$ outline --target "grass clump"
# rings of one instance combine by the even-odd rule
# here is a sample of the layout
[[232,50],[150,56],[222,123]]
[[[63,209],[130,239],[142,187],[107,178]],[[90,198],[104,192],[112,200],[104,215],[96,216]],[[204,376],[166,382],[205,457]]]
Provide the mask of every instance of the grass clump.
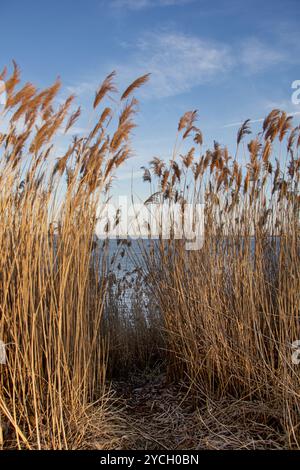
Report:
[[[61,83],[57,81],[49,88],[39,91],[30,83],[20,86],[20,70],[14,62],[13,74],[7,79],[5,70],[0,78],[5,81],[7,97],[4,118],[7,127],[0,136],[1,151],[0,172],[0,252],[0,336],[7,348],[7,363],[1,366],[0,385],[1,446],[34,449],[70,449],[84,446],[86,434],[98,432],[98,447],[116,446],[116,416],[110,411],[111,403],[106,386],[107,346],[102,330],[102,319],[107,289],[105,253],[95,247],[94,239],[99,207],[106,204],[114,173],[130,155],[130,134],[135,125],[133,119],[138,103],[130,94],[141,84],[135,81],[119,101],[109,100],[115,107],[106,106],[99,113],[99,105],[111,94],[116,92],[114,73],[110,74],[98,89],[93,106],[97,117],[91,131],[84,136],[71,138],[67,151],[61,155],[54,154],[56,138],[62,133],[70,133],[80,114],[80,108],[71,112],[74,96],[69,97],[59,106],[58,95]],[[141,77],[142,84],[148,77]]]

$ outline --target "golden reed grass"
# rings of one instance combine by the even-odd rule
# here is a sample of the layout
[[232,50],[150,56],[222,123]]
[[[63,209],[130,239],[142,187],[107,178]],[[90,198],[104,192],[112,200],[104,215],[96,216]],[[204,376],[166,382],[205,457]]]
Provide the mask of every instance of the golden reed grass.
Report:
[[[205,207],[204,247],[200,250],[187,252],[183,242],[176,240],[161,244],[160,256],[151,257],[145,252],[147,270],[164,323],[166,347],[168,354],[168,371],[171,378],[187,380],[191,390],[202,404],[228,399],[231,408],[235,402],[235,414],[250,414],[252,421],[268,428],[277,429],[283,440],[282,445],[287,448],[300,447],[300,398],[299,394],[300,366],[292,362],[292,343],[300,338],[300,273],[299,226],[300,126],[293,127],[292,118],[276,108],[265,119],[261,133],[246,143],[245,139],[251,132],[248,119],[239,129],[237,137],[237,149],[234,157],[230,156],[228,149],[215,142],[213,149],[202,152],[202,133],[195,125],[197,115],[195,111],[186,113],[179,122],[176,148],[169,165],[156,157],[145,170],[144,180],[156,186],[156,191],[148,201],[159,195],[163,200],[181,202],[183,213],[187,203],[203,203]],[[180,156],[181,146],[188,136],[194,138],[194,147]],[[245,403],[257,404],[253,413],[249,407]]]
[[[131,317],[122,317],[116,293],[106,272],[105,252],[93,242],[100,201],[105,204],[115,171],[130,155],[130,136],[138,103],[131,94],[148,80],[148,74],[133,82],[120,97],[118,113],[115,100],[106,100],[116,91],[114,71],[107,77],[97,91],[93,105],[97,118],[90,133],[71,140],[67,151],[52,164],[56,137],[63,132],[68,133],[80,116],[80,108],[70,111],[75,97],[68,97],[62,105],[56,105],[61,82],[39,92],[30,82],[20,87],[20,71],[15,63],[12,75],[6,79],[6,70],[0,76],[5,82],[7,94],[5,117],[7,128],[0,136],[1,153],[0,170],[0,338],[6,343],[7,363],[1,366],[0,389],[0,446],[35,449],[48,448],[58,449],[91,447],[108,448],[119,446],[120,422],[117,413],[111,410],[112,399],[105,386],[107,367],[114,373],[148,365],[160,358],[167,361],[169,380],[185,380],[197,406],[207,404],[207,423],[199,413],[199,427],[224,419],[224,406],[237,422],[245,419],[251,429],[269,436],[280,435],[279,447],[300,448],[299,365],[293,363],[291,343],[300,339],[299,212],[300,130],[283,111],[273,110],[264,121],[262,131],[252,139],[249,119],[239,128],[235,156],[215,141],[212,150],[203,151],[203,135],[197,124],[197,111],[189,111],[180,119],[176,141],[170,163],[154,158],[144,170],[144,180],[154,188],[147,202],[164,200],[180,202],[183,213],[187,203],[205,205],[205,229],[204,246],[201,250],[186,252],[183,240],[160,241],[160,252],[144,249],[143,279],[136,280]],[[139,307],[146,281],[149,299],[147,320]],[[182,143],[192,138],[195,145],[182,155]],[[224,424],[228,431],[230,420]]]
[[[1,151],[0,174],[0,338],[6,344],[7,362],[1,366],[0,387],[1,447],[66,449],[90,446],[95,434],[98,448],[114,447],[115,416],[110,412],[110,397],[105,387],[107,345],[101,334],[101,323],[107,287],[103,270],[106,262],[103,256],[95,256],[94,237],[100,201],[105,201],[115,171],[130,155],[129,139],[137,103],[135,99],[129,100],[134,90],[146,81],[148,75],[136,80],[122,95],[120,101],[108,100],[116,109],[107,106],[99,113],[99,103],[116,90],[113,73],[106,78],[96,94],[93,107],[98,117],[92,130],[85,136],[71,139],[68,150],[53,163],[56,136],[70,130],[80,116],[80,109],[70,112],[74,97],[70,96],[59,106],[56,98],[61,86],[60,81],[40,92],[30,82],[18,88],[20,81],[20,70],[14,62],[13,74],[6,80],[6,70],[0,75],[6,86],[7,98],[4,119],[8,127],[0,136]],[[123,107],[118,115],[119,106]]]

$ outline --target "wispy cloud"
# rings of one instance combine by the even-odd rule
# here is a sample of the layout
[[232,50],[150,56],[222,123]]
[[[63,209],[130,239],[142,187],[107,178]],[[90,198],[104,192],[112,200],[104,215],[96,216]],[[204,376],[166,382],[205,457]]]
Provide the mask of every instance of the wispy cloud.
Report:
[[78,96],[82,95],[86,93],[95,92],[96,90],[97,82],[85,81],[87,82],[82,82],[78,84],[69,86],[66,87],[67,92],[76,96]]
[[[126,48],[126,62],[105,64],[106,71],[116,70],[122,81],[121,85],[125,86],[140,75],[151,72],[150,82],[140,91],[142,98],[161,98],[174,96],[190,91],[195,87],[222,79],[233,72],[252,75],[275,67],[282,63],[289,63],[290,57],[279,47],[270,45],[257,39],[249,39],[244,41],[241,46],[213,41],[194,35],[167,30],[161,30],[157,32],[144,33],[133,43],[123,43],[122,47]],[[69,92],[79,95],[93,93],[99,84],[97,80],[93,79],[68,88]],[[161,4],[171,4],[180,0],[156,0]],[[146,6],[149,0],[140,0],[141,4]],[[120,2],[131,3],[131,0],[114,0]]]
[[[160,32],[156,33],[145,33],[133,44],[123,44],[126,49],[126,63],[111,63],[105,65],[106,73],[116,69],[118,77],[122,80],[121,87],[126,86],[140,75],[151,72],[150,82],[139,92],[144,99],[151,98],[161,98],[173,96],[189,91],[195,87],[219,78],[233,66],[234,61],[229,47],[223,44],[206,40],[195,36],[172,32]],[[76,95],[92,95],[99,84],[99,80],[92,79],[67,87],[67,91]]]
[[64,128],[59,129],[58,132],[59,135],[68,136],[78,135],[87,134],[89,130],[87,127],[73,126],[66,132],[65,132]]
[[[226,124],[221,127],[226,128],[239,127],[245,122],[243,121],[236,121],[238,122],[234,122],[227,124]],[[257,118],[259,119],[255,119],[248,121],[251,123],[256,123],[263,122],[264,120],[264,118]]]
[[167,32],[163,32],[159,34],[146,34],[136,43],[134,55],[129,63],[123,66],[119,67],[122,76],[135,76],[146,71],[151,73],[151,78],[146,92],[148,96],[158,98],[172,96],[186,92],[197,86],[207,82],[218,77],[229,69],[233,63],[232,57],[229,48],[222,44],[218,43],[213,43],[195,36],[187,35],[181,33]]
[[163,7],[174,6],[182,6],[187,4],[194,3],[195,0],[111,0],[110,5],[114,8],[118,9],[123,8],[121,9],[138,10],[143,10],[147,8]]
[[242,64],[246,67],[248,72],[251,73],[259,72],[265,69],[283,62],[287,60],[287,56],[277,47],[268,45],[256,39],[250,39],[245,42],[242,46],[240,60]]
[[[245,121],[240,121],[238,122],[234,122],[227,124],[221,127],[225,128],[240,127],[244,122]],[[256,123],[263,122],[265,118],[258,118],[256,119],[252,119],[248,122],[251,124]],[[296,116],[300,115],[300,111],[290,112],[286,111],[289,116]]]
[[264,102],[264,106],[267,111],[277,108],[276,109],[286,110],[290,109],[290,113],[291,115],[294,111],[298,111],[300,108],[298,104],[294,104],[292,101],[292,87],[291,90],[291,95],[290,99],[274,100],[268,100]]

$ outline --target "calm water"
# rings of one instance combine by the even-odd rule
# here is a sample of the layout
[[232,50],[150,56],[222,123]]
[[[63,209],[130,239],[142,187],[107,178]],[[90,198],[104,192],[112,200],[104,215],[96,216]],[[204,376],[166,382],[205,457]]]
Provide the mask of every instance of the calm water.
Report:
[[[147,269],[145,256],[149,255],[151,250],[155,255],[155,250],[158,250],[160,240],[137,239],[131,239],[127,241],[119,241],[111,239],[104,242],[102,239],[97,242],[100,249],[100,253],[103,253],[103,246],[107,257],[106,270],[111,290],[113,294],[112,299],[108,298],[108,307],[111,302],[117,303],[118,309],[127,313],[131,311],[134,302],[140,302],[140,306],[147,316],[149,302],[155,303],[155,296],[147,279]],[[267,243],[265,250],[267,260],[276,263],[280,242],[279,237],[271,243]],[[227,241],[218,242],[218,249],[225,255],[227,248]],[[250,250],[254,255],[255,245],[255,240],[253,237],[250,242]],[[188,256],[195,256],[195,251],[187,251],[187,276],[189,271],[188,266]],[[232,247],[229,253],[229,260],[232,255]],[[240,248],[244,245],[242,241]],[[237,244],[235,240],[234,246]],[[171,263],[170,256],[168,258]]]

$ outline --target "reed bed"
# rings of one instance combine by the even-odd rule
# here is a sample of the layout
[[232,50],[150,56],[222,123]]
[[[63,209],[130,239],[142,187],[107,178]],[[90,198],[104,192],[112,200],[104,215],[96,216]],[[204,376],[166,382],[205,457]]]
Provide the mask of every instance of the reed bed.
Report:
[[[300,338],[300,274],[299,225],[300,127],[293,127],[292,118],[276,108],[266,118],[261,132],[252,138],[248,119],[238,130],[236,154],[231,156],[228,149],[215,142],[212,150],[203,151],[203,136],[196,124],[197,115],[195,111],[186,113],[179,122],[177,141],[170,163],[155,158],[145,170],[144,180],[156,189],[148,201],[179,202],[183,214],[188,204],[202,203],[204,208],[204,244],[200,250],[187,251],[183,240],[160,241],[160,256],[151,256],[145,251],[147,272],[157,298],[164,325],[168,364],[168,373],[171,380],[185,380],[199,405],[229,400],[229,408],[242,418],[251,401],[255,407],[252,416],[253,420],[283,436],[285,448],[300,448],[300,433],[299,366],[292,359],[293,350],[292,343]],[[182,154],[183,143],[192,137],[195,145],[187,152]]]
[[[186,240],[177,240],[172,230],[169,241],[159,237],[155,244],[141,243],[138,255],[120,242],[120,256],[132,256],[136,267],[120,279],[108,264],[107,249],[94,238],[102,207],[108,203],[115,173],[131,154],[130,138],[138,103],[133,96],[135,90],[148,80],[148,74],[138,78],[117,98],[114,72],[108,75],[96,93],[93,105],[94,124],[88,135],[71,137],[67,151],[58,156],[55,145],[60,134],[72,135],[72,128],[80,117],[81,109],[74,109],[74,96],[61,101],[59,80],[42,92],[29,83],[20,84],[20,70],[14,62],[11,76],[6,79],[6,69],[0,76],[6,85],[7,100],[0,139],[0,338],[6,345],[6,363],[0,365],[0,444],[2,448],[36,449],[117,448],[128,446],[140,425],[137,414],[126,418],[108,385],[112,376],[125,380],[144,369],[150,377],[144,391],[131,384],[129,402],[147,413],[145,441],[168,448],[167,429],[173,430],[172,445],[193,448],[300,448],[299,364],[293,343],[300,339],[300,277],[299,224],[300,129],[284,111],[275,109],[266,118],[260,133],[253,138],[248,120],[239,128],[235,154],[231,155],[227,148],[216,142],[211,150],[203,151],[203,136],[197,125],[197,111],[189,111],[180,119],[175,146],[169,163],[155,157],[144,171],[144,181],[150,184],[151,194],[145,204],[180,204],[182,218],[189,204],[196,211],[198,203],[204,207],[204,245],[193,251],[186,250]],[[191,420],[193,432],[192,440],[186,423],[182,434],[178,416]],[[124,294],[130,288],[130,312],[124,313]],[[162,426],[164,436],[157,442],[157,429],[150,426]],[[135,428],[133,435],[124,437],[131,425]],[[157,383],[152,376],[153,369],[158,372]],[[185,151],[191,138],[194,146]]]
[[[119,445],[120,423],[116,409],[112,412],[113,399],[106,386],[107,348],[106,336],[102,334],[102,317],[106,300],[107,286],[105,250],[100,250],[95,243],[95,230],[101,206],[106,204],[115,172],[130,155],[130,133],[135,126],[133,118],[137,110],[137,101],[131,94],[147,80],[148,76],[141,77],[130,85],[120,98],[112,97],[117,91],[114,72],[107,77],[97,91],[93,105],[94,125],[88,135],[70,137],[67,152],[57,156],[56,140],[61,134],[72,135],[72,127],[80,117],[80,108],[73,110],[74,96],[69,96],[61,105],[60,81],[41,91],[30,83],[20,84],[20,70],[14,62],[12,75],[6,78],[6,70],[0,75],[6,86],[7,100],[3,119],[7,126],[0,136],[1,151],[0,170],[0,338],[6,345],[6,364],[1,364],[0,387],[0,413],[1,423],[0,444],[2,448],[16,447],[20,449],[70,449],[91,446],[91,441],[97,442],[97,448],[111,448]],[[99,110],[104,101],[108,104]]]

